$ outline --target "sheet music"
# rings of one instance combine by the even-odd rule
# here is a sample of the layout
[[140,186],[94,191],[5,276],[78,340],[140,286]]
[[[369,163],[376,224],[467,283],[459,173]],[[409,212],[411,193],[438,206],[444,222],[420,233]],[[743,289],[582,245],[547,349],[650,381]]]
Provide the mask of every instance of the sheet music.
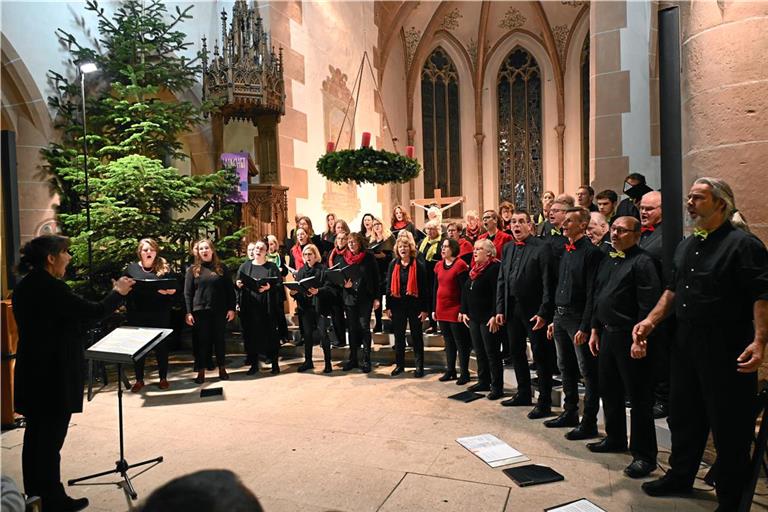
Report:
[[606,511],[588,500],[583,498],[576,501],[556,506],[553,508],[547,508],[545,512],[604,512]]
[[132,356],[155,339],[163,334],[165,330],[161,328],[127,327],[122,327],[114,330],[89,348],[88,351],[127,355]]
[[461,445],[492,467],[498,467],[519,462],[531,460],[528,457],[513,448],[493,435],[489,434],[484,434],[480,435],[458,438],[456,441]]

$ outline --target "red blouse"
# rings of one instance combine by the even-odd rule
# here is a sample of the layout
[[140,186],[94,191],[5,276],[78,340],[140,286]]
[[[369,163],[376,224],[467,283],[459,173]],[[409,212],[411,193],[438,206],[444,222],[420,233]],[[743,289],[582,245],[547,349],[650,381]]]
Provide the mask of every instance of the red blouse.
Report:
[[438,321],[458,322],[458,315],[460,311],[461,295],[461,287],[458,279],[461,274],[467,272],[469,269],[468,265],[462,260],[457,258],[449,268],[445,268],[444,260],[436,263],[435,268],[437,291],[435,307],[435,316]]

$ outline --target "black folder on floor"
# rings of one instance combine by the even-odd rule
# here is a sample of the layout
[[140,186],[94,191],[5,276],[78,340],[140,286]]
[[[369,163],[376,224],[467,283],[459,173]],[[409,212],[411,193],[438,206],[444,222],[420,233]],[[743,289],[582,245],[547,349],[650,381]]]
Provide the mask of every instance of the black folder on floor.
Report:
[[546,466],[530,464],[522,466],[506,469],[502,471],[519,486],[522,487],[560,481],[564,480],[563,475]]
[[484,397],[484,395],[470,391],[464,391],[450,396],[447,398],[460,401],[466,403],[472,402],[473,401]]

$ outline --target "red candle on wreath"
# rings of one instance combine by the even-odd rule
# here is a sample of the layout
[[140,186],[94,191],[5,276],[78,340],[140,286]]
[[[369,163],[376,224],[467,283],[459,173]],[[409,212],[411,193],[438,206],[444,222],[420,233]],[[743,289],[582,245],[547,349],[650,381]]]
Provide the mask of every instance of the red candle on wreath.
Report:
[[406,149],[406,155],[407,157],[412,159],[414,158],[415,150],[414,146],[406,146],[405,151]]
[[369,147],[370,145],[371,137],[371,133],[369,132],[362,132],[362,136],[361,147]]
[[326,153],[330,153],[334,151],[335,149],[335,143],[332,141],[328,141],[326,145]]

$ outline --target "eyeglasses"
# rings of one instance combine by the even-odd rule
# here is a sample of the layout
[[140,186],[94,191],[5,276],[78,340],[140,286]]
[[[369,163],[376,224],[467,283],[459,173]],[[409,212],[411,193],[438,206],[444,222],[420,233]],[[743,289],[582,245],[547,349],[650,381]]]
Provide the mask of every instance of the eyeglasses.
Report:
[[635,230],[625,228],[618,226],[612,226],[611,228],[611,232],[619,234],[624,234],[628,233],[635,232]]

